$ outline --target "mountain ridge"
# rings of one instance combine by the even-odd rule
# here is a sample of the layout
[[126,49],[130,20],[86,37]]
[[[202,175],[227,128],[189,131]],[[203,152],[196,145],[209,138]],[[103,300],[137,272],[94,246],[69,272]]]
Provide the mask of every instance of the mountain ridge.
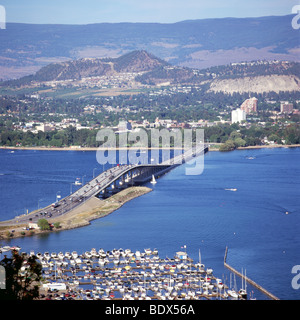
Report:
[[223,65],[231,62],[248,61],[259,59],[300,61],[299,40],[299,32],[291,27],[291,21],[294,15],[276,16],[252,18],[231,18],[187,20],[169,24],[153,23],[99,23],[83,25],[40,25],[7,23],[6,30],[0,30],[0,74],[3,79],[15,78],[32,73],[51,62],[56,62],[89,57],[98,58],[112,57],[116,58],[135,50],[145,50],[173,65],[186,66],[196,68],[204,68],[217,65]]
[[[227,93],[251,91],[257,92],[272,91],[298,91],[300,88],[300,63],[284,61],[262,61],[235,63],[228,65],[212,67],[200,70],[184,67],[173,66],[165,61],[144,50],[136,50],[117,58],[105,58],[101,59],[93,58],[84,58],[57,63],[53,63],[43,67],[33,75],[23,77],[16,80],[5,81],[0,83],[0,87],[38,87],[42,85],[56,87],[61,85],[71,87],[96,87],[100,88],[103,86],[103,78],[106,83],[115,82],[117,77],[119,87],[129,87],[134,83],[136,89],[141,88],[145,86],[149,87],[165,85],[190,85],[205,86],[208,91],[218,92],[219,91]],[[102,82],[99,83],[100,78],[102,78]]]
[[137,50],[116,58],[104,58],[100,59],[96,58],[84,58],[62,62],[53,63],[43,67],[34,74],[20,78],[20,79],[6,81],[1,84],[4,85],[27,85],[33,82],[42,82],[68,80],[78,80],[85,77],[112,76],[112,74],[134,72],[132,73],[149,72],[158,67],[168,65],[166,62],[143,50]]

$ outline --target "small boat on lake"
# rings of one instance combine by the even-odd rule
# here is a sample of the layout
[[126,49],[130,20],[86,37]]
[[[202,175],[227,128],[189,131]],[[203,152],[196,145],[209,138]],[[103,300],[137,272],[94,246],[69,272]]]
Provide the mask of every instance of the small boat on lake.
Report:
[[152,176],[152,181],[151,179],[150,183],[155,184],[157,183],[155,178],[153,174]]
[[82,185],[82,184],[79,179],[78,177],[75,182],[75,185]]

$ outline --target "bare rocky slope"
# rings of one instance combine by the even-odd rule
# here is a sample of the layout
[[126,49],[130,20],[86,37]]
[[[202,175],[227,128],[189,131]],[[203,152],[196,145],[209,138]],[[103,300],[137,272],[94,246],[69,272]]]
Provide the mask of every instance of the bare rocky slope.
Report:
[[235,92],[241,93],[248,92],[255,92],[260,93],[273,91],[277,93],[281,91],[300,91],[300,81],[299,77],[292,75],[267,75],[265,76],[249,77],[233,79],[216,80],[212,81],[209,91],[218,92],[230,93],[231,94]]

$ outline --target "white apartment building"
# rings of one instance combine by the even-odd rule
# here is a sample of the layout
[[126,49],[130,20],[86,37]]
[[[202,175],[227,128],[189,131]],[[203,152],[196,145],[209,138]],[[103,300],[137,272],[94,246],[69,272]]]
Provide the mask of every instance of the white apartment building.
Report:
[[232,111],[231,114],[231,122],[234,123],[240,122],[240,123],[245,120],[246,120],[246,112],[243,110],[239,108],[237,109]]

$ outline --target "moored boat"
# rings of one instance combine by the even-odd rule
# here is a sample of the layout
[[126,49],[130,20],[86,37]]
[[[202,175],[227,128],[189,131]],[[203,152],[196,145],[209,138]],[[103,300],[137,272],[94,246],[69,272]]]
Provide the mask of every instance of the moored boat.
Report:
[[152,252],[152,250],[148,248],[146,249],[144,249],[145,253],[148,255],[150,255]]
[[236,300],[237,298],[238,300],[238,293],[233,289],[229,290],[227,292],[230,297]]

